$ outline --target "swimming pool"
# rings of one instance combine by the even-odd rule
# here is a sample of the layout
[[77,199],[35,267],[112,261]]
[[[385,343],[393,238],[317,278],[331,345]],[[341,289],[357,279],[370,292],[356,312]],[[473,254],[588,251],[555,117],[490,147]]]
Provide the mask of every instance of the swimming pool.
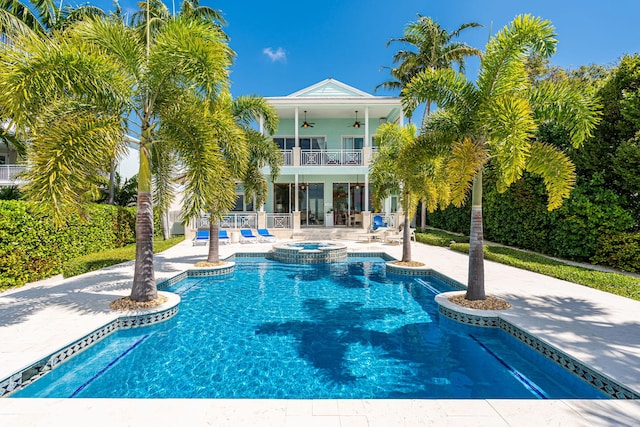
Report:
[[12,397],[177,398],[448,398],[607,398],[597,390],[500,330],[467,326],[439,316],[434,299],[435,292],[452,290],[449,286],[431,277],[409,277],[386,273],[384,262],[381,258],[358,258],[339,263],[302,265],[281,263],[260,258],[237,258],[234,274],[220,277],[188,278],[168,288],[182,297],[179,313],[168,321],[147,327],[118,331],[63,364]]

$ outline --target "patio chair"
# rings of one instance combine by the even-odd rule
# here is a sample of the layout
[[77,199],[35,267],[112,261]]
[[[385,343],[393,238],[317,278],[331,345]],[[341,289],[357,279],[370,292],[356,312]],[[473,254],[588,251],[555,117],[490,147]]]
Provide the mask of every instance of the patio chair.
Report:
[[243,243],[257,243],[258,241],[257,237],[252,233],[251,229],[240,229],[240,234],[241,232],[240,238],[240,242]]
[[258,237],[259,240],[265,242],[275,242],[276,240],[276,236],[272,234],[267,230],[269,229],[257,229]]
[[383,221],[383,218],[379,215],[375,215],[373,218],[373,231],[375,231],[380,228],[385,228],[387,227],[387,223]]
[[385,235],[388,230],[386,227],[381,227],[376,230],[369,233],[364,234],[360,235],[361,238],[366,239],[369,243],[376,240],[384,242],[385,238]]
[[230,243],[230,239],[226,230],[221,229],[220,231],[219,229],[219,238],[218,236],[219,243],[225,244],[229,244]]
[[200,229],[202,230],[197,230],[197,234],[196,235],[192,241],[192,245],[194,246],[199,245],[207,245],[209,242],[209,230],[207,229]]

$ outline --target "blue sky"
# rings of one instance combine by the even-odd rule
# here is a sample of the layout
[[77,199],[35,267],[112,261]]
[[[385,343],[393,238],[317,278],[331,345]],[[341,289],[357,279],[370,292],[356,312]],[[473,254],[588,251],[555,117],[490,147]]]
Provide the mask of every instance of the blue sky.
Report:
[[[415,20],[418,13],[432,17],[449,31],[464,23],[473,21],[482,24],[483,28],[465,30],[460,40],[483,50],[490,32],[495,33],[519,14],[528,13],[553,21],[559,42],[556,55],[552,59],[552,64],[572,69],[587,64],[615,64],[622,55],[640,51],[640,26],[636,22],[640,14],[640,0],[367,0],[307,0],[303,1],[201,0],[201,4],[221,9],[228,23],[225,30],[231,38],[231,46],[238,55],[231,74],[233,95],[256,94],[264,96],[286,95],[330,77],[371,93],[376,85],[388,79],[388,72],[381,67],[392,65],[391,58],[400,45],[385,46],[389,38],[400,37],[407,23]],[[468,77],[475,79],[478,65],[477,59],[468,63]],[[121,0],[123,8],[135,7],[135,1]],[[110,9],[109,4],[100,0],[95,3]],[[381,95],[391,95],[387,91],[377,93]],[[165,0],[170,9],[173,3]],[[181,0],[175,0],[178,8]]]

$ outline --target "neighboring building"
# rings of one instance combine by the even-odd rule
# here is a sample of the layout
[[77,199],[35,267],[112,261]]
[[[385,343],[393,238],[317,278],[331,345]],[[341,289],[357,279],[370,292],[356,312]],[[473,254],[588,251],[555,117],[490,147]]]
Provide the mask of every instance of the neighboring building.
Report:
[[[383,122],[404,122],[400,98],[372,95],[333,79],[328,79],[287,96],[266,98],[269,103],[275,107],[280,118],[278,132],[273,138],[282,151],[284,163],[277,181],[271,184],[268,197],[260,212],[256,212],[251,200],[245,200],[241,186],[237,187],[238,201],[233,213],[225,217],[221,224],[224,228],[260,227],[293,229],[311,227],[349,227],[368,228],[371,220],[371,195],[369,189],[369,167],[376,149],[374,134]],[[383,213],[392,224],[395,218],[394,214],[398,207],[397,198],[393,197],[386,201]]]

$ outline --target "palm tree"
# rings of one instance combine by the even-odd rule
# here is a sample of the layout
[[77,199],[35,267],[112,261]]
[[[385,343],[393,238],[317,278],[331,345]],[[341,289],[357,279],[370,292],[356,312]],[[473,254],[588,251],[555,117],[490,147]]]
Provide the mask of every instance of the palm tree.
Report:
[[[228,160],[228,170],[230,175],[224,182],[227,186],[226,193],[233,197],[222,198],[218,197],[210,203],[210,241],[207,261],[211,263],[219,263],[219,223],[221,216],[227,213],[232,209],[235,202],[235,186],[236,180],[242,182],[246,199],[255,199],[256,209],[263,205],[268,193],[268,184],[266,178],[260,170],[268,165],[270,169],[270,176],[272,183],[278,177],[282,162],[282,156],[277,146],[269,135],[276,133],[279,120],[275,108],[269,104],[264,98],[257,96],[242,96],[225,105],[229,109],[234,121],[233,125],[222,129],[221,136],[228,136],[230,131],[240,132],[239,136],[221,139],[235,146],[242,140],[247,141],[247,162],[240,162],[237,156],[228,156],[229,150],[226,143],[222,145],[224,152],[223,156]],[[251,125],[256,119],[262,117],[265,134],[255,130]]]
[[[387,46],[395,42],[405,43],[408,47],[397,52],[393,58],[393,63],[398,65],[394,68],[391,68],[390,73],[394,79],[378,85],[376,89],[383,88],[393,90],[403,90],[414,76],[426,69],[449,69],[456,63],[460,72],[464,71],[466,58],[472,56],[481,56],[481,51],[463,43],[454,41],[454,38],[458,38],[463,30],[482,26],[476,22],[465,23],[450,33],[443,28],[431,18],[418,15],[418,20],[408,24],[405,28],[403,37],[389,40]],[[427,98],[422,120],[423,124],[431,112],[431,100]],[[421,218],[421,228],[426,227],[426,201],[422,201]]]
[[488,42],[476,84],[468,81],[462,74],[449,70],[426,69],[412,79],[403,92],[405,109],[412,110],[420,102],[429,99],[434,100],[441,109],[432,115],[423,130],[428,137],[433,151],[448,153],[447,164],[452,203],[460,207],[471,188],[472,198],[468,287],[466,298],[470,300],[485,299],[483,259],[482,204],[482,170],[488,164],[496,170],[498,190],[503,191],[526,171],[543,178],[548,194],[548,210],[561,206],[563,199],[568,197],[574,181],[574,166],[565,154],[549,144],[536,140],[536,131],[540,123],[554,122],[567,129],[574,147],[579,147],[591,134],[599,119],[599,107],[593,97],[565,82],[542,81],[534,85],[528,78],[524,61],[532,54],[546,59],[554,53],[556,41],[551,22],[525,14],[516,18]]
[[77,21],[90,16],[105,16],[107,15],[101,8],[87,4],[75,7],[68,5],[62,6],[62,2],[59,7],[54,0],[36,0],[29,2],[23,2],[19,0],[0,0],[0,8],[10,13],[23,22],[30,28],[35,31],[42,33],[46,33],[56,29],[61,29]]
[[403,250],[402,261],[411,262],[410,227],[412,217],[419,200],[423,200],[431,206],[435,208],[443,196],[436,191],[444,187],[438,183],[443,177],[442,170],[436,156],[430,155],[425,151],[428,147],[417,134],[416,125],[410,124],[401,127],[395,123],[386,123],[379,127],[376,133],[376,139],[380,141],[379,149],[371,166],[370,181],[376,204],[393,194],[400,194],[402,208],[405,213],[403,232]]
[[[29,130],[34,145],[41,144],[32,160],[28,196],[49,209],[61,221],[66,211],[85,204],[96,191],[95,177],[109,161],[97,165],[97,159],[112,155],[123,143],[123,130],[130,134],[139,129],[138,206],[136,224],[136,260],[131,299],[135,301],[149,301],[156,298],[157,292],[153,268],[152,172],[170,171],[158,163],[174,161],[181,165],[182,181],[187,195],[184,205],[185,217],[204,210],[215,195],[216,186],[205,185],[219,180],[225,163],[211,142],[217,133],[213,122],[209,117],[215,115],[215,102],[228,88],[228,71],[233,55],[219,29],[200,21],[178,16],[166,19],[151,40],[149,24],[144,35],[114,17],[86,19],[75,24],[62,34],[57,33],[41,42],[16,31],[13,45],[2,46],[0,57],[3,66],[0,72],[0,110],[8,112],[23,131]],[[59,134],[46,139],[35,131],[40,129]],[[69,119],[68,111],[77,113]]]
[[[403,37],[389,40],[387,46],[395,42],[400,42],[409,46],[397,52],[393,58],[393,63],[398,65],[394,68],[391,68],[390,73],[394,79],[378,85],[376,89],[383,88],[393,90],[403,90],[414,76],[427,69],[449,69],[456,63],[460,72],[464,71],[466,57],[482,55],[480,51],[464,43],[452,41],[459,36],[461,32],[468,28],[480,27],[482,25],[474,22],[463,24],[451,33],[444,29],[430,17],[418,15],[418,20],[408,24],[405,28]],[[423,122],[430,112],[431,104],[430,100],[426,100],[426,106],[423,118]]]

